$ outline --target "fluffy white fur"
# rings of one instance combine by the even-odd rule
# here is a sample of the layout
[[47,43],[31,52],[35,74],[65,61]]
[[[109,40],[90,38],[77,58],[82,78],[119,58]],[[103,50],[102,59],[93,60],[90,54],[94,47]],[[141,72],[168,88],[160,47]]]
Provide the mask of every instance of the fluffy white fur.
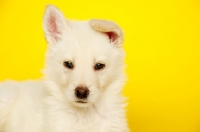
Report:
[[[123,43],[123,34],[121,29],[113,22],[104,20],[74,21],[66,20],[61,12],[55,6],[47,6],[44,17],[43,23],[43,27],[48,45],[46,56],[46,66],[44,70],[44,80],[34,81],[14,82],[16,81],[6,81],[0,84],[0,132],[129,132],[125,115],[125,101],[121,94],[125,79],[124,70],[124,53],[121,47]],[[78,103],[79,99],[75,96],[75,88],[81,85],[87,86],[90,92],[87,99],[83,99],[86,103]],[[98,71],[94,70],[95,64],[99,62],[105,64],[105,68]],[[71,61],[74,65],[73,69],[66,68],[62,63],[66,61]]]

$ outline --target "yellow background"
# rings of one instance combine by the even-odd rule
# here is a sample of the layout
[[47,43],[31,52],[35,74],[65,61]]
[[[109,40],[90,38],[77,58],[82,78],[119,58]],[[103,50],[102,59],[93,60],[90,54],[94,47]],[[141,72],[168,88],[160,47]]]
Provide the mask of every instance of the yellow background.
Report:
[[115,0],[40,0],[0,0],[0,81],[9,78],[19,80],[40,78],[42,75],[40,71],[43,67],[44,53],[47,45],[46,45],[42,29],[42,18],[45,6],[48,3],[56,5],[63,11],[66,17],[81,20],[93,18],[100,18],[114,20],[124,29],[125,35],[125,43],[124,48],[127,54],[126,60],[127,66],[128,81],[123,93],[129,98],[128,114],[129,125],[132,132],[200,132],[200,1],[196,0],[123,0],[119,1]]

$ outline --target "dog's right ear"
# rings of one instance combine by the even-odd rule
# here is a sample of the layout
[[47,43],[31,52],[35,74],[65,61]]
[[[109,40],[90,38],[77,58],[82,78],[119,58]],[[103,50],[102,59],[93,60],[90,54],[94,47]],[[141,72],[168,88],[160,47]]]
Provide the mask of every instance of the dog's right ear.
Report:
[[66,21],[64,17],[64,16],[59,9],[54,6],[50,5],[47,5],[46,8],[45,13],[43,19],[43,28],[45,35],[45,37],[48,43],[50,44],[54,44],[60,41],[63,37],[66,30]]

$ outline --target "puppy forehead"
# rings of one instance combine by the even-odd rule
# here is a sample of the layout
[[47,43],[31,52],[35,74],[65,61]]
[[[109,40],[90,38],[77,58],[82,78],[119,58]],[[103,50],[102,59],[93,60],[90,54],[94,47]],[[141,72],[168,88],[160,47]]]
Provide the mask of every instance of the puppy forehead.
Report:
[[99,32],[92,28],[90,24],[89,25],[89,21],[70,21],[69,28],[69,30],[67,30],[67,34],[66,35],[72,39],[76,40],[80,46],[80,44],[81,44],[85,45],[84,44],[89,46],[89,44],[94,44],[98,42],[99,41],[104,42],[108,42],[108,37],[102,33]]
[[68,29],[65,36],[65,40],[63,43],[63,51],[64,49],[66,54],[77,55],[80,57],[80,55],[81,53],[84,57],[93,55],[93,58],[95,54],[97,56],[106,55],[113,51],[111,50],[114,48],[110,42],[108,37],[102,33],[99,32],[93,29],[90,25],[88,21],[79,22],[74,21],[76,22],[71,22],[70,24],[69,31]]

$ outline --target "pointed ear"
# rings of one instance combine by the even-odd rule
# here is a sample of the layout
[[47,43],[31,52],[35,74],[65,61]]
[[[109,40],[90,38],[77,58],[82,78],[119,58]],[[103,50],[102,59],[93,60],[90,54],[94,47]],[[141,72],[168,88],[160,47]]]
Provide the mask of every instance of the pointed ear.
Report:
[[102,20],[92,19],[91,21],[90,19],[90,24],[92,27],[94,29],[105,34],[106,35],[107,35],[110,40],[110,42],[115,44],[117,47],[121,47],[123,45],[124,37],[123,32],[119,26],[113,22],[111,21]]
[[43,28],[47,42],[51,44],[52,43],[54,44],[61,40],[63,38],[66,28],[66,21],[63,14],[59,10],[59,9],[54,6],[50,5],[47,5],[49,6],[46,6],[45,15],[44,13],[43,22]]

